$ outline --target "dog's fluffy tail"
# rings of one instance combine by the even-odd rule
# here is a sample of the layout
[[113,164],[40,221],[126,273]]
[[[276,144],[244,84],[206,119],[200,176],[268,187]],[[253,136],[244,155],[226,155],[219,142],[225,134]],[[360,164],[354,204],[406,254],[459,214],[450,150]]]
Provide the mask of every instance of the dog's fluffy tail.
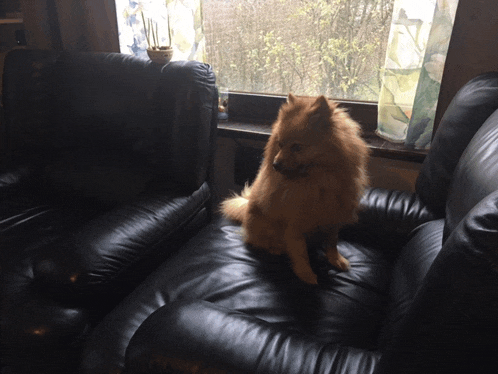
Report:
[[243,221],[246,213],[248,202],[248,198],[250,194],[250,187],[246,185],[240,196],[236,194],[232,197],[228,198],[221,203],[221,211],[224,216],[235,221],[239,222]]

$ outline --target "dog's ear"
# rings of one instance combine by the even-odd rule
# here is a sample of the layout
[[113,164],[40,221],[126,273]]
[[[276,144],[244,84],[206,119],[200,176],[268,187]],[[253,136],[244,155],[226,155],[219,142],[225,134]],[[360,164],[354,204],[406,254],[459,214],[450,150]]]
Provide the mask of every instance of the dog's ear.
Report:
[[335,107],[330,105],[328,99],[323,95],[318,97],[311,107],[311,115],[309,121],[309,125],[312,126],[316,129],[322,131],[330,128],[331,121],[330,120],[332,114]]
[[331,115],[333,110],[329,104],[328,100],[325,96],[321,95],[316,100],[312,105],[311,110],[311,111],[316,113],[319,114],[327,116]]
[[291,93],[289,93],[287,99],[287,103],[292,104],[294,104],[296,99],[296,97]]

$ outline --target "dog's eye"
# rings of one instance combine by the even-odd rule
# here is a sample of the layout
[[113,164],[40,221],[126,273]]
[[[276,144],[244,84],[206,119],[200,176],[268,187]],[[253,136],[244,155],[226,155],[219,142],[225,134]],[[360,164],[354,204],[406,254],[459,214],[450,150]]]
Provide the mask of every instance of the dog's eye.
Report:
[[294,153],[300,152],[302,150],[302,146],[303,145],[299,144],[296,143],[292,145],[290,149],[291,152]]

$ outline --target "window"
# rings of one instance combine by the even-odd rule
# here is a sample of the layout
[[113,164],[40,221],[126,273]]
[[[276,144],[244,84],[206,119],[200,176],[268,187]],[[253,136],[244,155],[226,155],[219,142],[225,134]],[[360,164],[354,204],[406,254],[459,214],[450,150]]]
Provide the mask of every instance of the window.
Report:
[[[394,0],[180,0],[144,0],[140,1],[116,0],[120,38],[121,51],[145,57],[146,41],[143,31],[141,12],[158,24],[161,36],[167,37],[168,9],[172,15],[171,21],[176,33],[180,28],[183,39],[189,38],[188,33],[195,30],[196,15],[202,10],[202,22],[205,38],[205,53],[182,53],[176,48],[177,57],[203,59],[212,65],[217,75],[218,84],[234,91],[266,94],[287,95],[289,91],[299,95],[316,95],[321,94],[338,99],[377,101],[381,82],[381,71],[384,61]],[[188,11],[195,14],[188,18]]]
[[[196,59],[210,63],[214,67],[219,87],[230,92],[229,105],[230,119],[270,123],[275,119],[278,109],[288,93],[313,96],[322,94],[339,101],[362,126],[366,137],[380,147],[385,147],[388,143],[376,136],[378,113],[377,103],[380,94],[395,0],[142,0],[138,1],[116,0],[121,52],[144,56],[147,44],[143,29],[142,15],[156,23],[163,38],[168,35],[167,24],[172,27],[174,59]],[[396,145],[391,148],[402,149],[403,145]]]
[[284,95],[290,92],[300,95],[324,95],[338,99],[378,101],[381,82],[381,68],[384,63],[394,0],[203,0],[203,12],[207,62],[212,64],[217,74],[218,83],[232,91]]

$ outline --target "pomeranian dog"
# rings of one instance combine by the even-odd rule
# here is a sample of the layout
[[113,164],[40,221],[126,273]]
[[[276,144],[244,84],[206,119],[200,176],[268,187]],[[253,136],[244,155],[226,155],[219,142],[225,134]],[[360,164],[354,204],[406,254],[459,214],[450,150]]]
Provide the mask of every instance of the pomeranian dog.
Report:
[[341,225],[355,223],[361,194],[368,183],[367,166],[369,151],[367,145],[361,138],[359,125],[336,103],[321,96],[317,98],[299,97],[289,94],[286,102],[281,107],[264,152],[264,159],[252,187],[246,187],[240,196],[236,195],[222,202],[221,211],[228,218],[242,223],[246,243],[266,250],[273,254],[288,254],[295,275],[306,283],[317,284],[317,278],[310,266],[305,235],[315,232],[325,232],[327,237],[326,254],[330,264],[342,271],[349,270],[349,262],[337,250],[338,232]]

